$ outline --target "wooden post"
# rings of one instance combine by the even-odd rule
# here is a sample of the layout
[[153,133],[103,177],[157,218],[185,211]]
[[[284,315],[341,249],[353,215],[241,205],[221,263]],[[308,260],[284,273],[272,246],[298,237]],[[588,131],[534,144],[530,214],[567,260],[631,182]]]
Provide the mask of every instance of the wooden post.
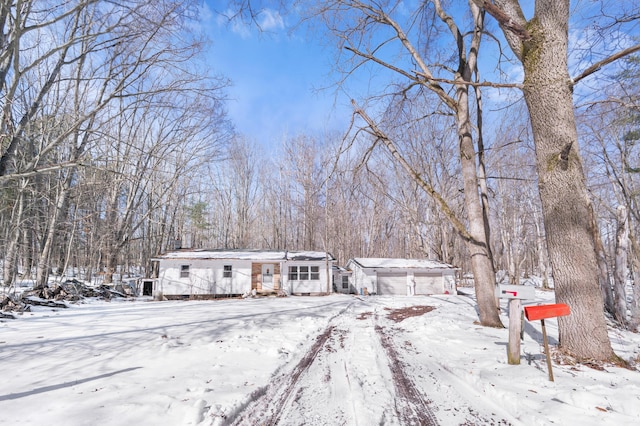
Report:
[[552,365],[546,330],[545,323],[544,319],[541,319],[541,324],[543,337],[543,341],[545,352],[547,364],[548,368],[549,380],[553,382],[554,380],[552,369]]
[[521,303],[520,299],[509,299],[508,305],[509,311],[509,337],[507,353],[508,357],[508,364],[513,365],[520,365],[521,339],[521,331],[522,327],[521,316]]

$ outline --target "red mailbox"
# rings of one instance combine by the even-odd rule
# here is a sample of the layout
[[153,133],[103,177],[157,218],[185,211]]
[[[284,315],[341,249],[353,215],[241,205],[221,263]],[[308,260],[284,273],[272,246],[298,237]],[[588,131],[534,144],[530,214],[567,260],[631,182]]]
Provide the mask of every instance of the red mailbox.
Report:
[[564,304],[551,304],[547,305],[528,306],[524,308],[526,318],[530,321],[539,320],[541,321],[541,325],[543,337],[543,341],[547,363],[549,376],[549,381],[554,381],[551,359],[549,349],[545,323],[544,319],[562,316],[566,316],[570,314],[570,309],[568,305]]
[[564,304],[552,304],[548,305],[528,306],[523,309],[526,317],[529,321],[539,320],[561,316],[566,316],[570,314],[570,309],[568,305]]

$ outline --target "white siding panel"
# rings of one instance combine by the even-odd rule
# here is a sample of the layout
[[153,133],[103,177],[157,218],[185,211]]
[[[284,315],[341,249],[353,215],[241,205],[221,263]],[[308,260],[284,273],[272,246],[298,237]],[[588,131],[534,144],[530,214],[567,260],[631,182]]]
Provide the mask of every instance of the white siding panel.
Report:
[[[227,260],[184,259],[180,260],[168,259],[160,262],[160,269],[157,290],[168,296],[188,296],[201,294],[206,295],[243,294],[251,291],[251,262],[234,262]],[[224,265],[232,265],[232,278],[223,277],[223,271]],[[189,277],[180,276],[181,265],[189,265]]]

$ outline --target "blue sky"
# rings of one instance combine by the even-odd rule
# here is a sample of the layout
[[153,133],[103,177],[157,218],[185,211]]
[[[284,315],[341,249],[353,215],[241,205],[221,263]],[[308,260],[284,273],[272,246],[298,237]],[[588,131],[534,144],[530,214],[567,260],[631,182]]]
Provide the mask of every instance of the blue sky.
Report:
[[[316,135],[333,131],[344,132],[350,120],[352,112],[349,98],[361,99],[368,91],[367,83],[376,91],[385,86],[383,72],[378,66],[372,76],[360,71],[348,80],[350,93],[338,92],[334,84],[342,77],[333,71],[334,66],[335,46],[323,46],[322,34],[314,36],[304,28],[290,34],[290,27],[277,12],[268,10],[260,14],[258,19],[263,31],[237,20],[231,23],[212,9],[227,1],[206,0],[201,18],[205,33],[213,41],[208,51],[209,64],[214,70],[230,79],[234,85],[227,90],[230,99],[227,103],[229,118],[234,122],[237,132],[266,146],[278,146],[283,139],[301,134]],[[497,50],[495,42],[487,38],[483,43],[482,61],[488,61],[485,67],[481,65],[483,80],[500,81],[496,71]],[[578,48],[571,58],[573,75],[601,57],[589,57],[582,63],[574,56],[584,52],[579,49],[582,38],[589,38],[583,23],[570,31],[571,46]],[[513,100],[522,95],[517,91],[488,89],[484,91],[485,107],[492,101],[499,103]],[[502,62],[501,66],[509,83],[522,82],[522,70],[519,64]],[[587,81],[575,89],[578,99]],[[589,8],[583,5],[580,13],[589,15]],[[493,19],[487,21],[492,28],[498,29]],[[612,49],[598,49],[608,55]],[[586,17],[577,15],[575,19],[584,21]],[[593,92],[593,87],[586,87],[588,94]],[[624,37],[613,40],[619,42],[628,38]],[[527,9],[527,17],[533,13]]]
[[343,131],[350,118],[349,98],[343,95],[336,98],[336,89],[332,85],[338,78],[332,74],[331,59],[334,53],[324,49],[319,40],[307,36],[303,30],[290,35],[279,15],[265,15],[261,23],[264,33],[240,23],[229,24],[220,15],[203,16],[207,34],[213,40],[209,50],[209,63],[215,71],[221,73],[232,81],[232,86],[227,90],[230,99],[227,105],[229,116],[234,123],[238,132],[265,145],[277,145],[285,137],[291,137],[301,133],[316,134],[334,130]]
[[[353,110],[350,103],[351,97],[360,100],[373,88],[371,93],[377,92],[388,83],[387,79],[398,78],[396,74],[374,65],[367,72],[366,68],[360,69],[357,74],[349,77],[346,88],[337,89],[335,84],[342,76],[334,71],[335,46],[325,46],[322,33],[314,35],[304,27],[291,32],[291,24],[275,11],[268,9],[260,14],[258,18],[262,31],[239,20],[231,22],[213,10],[217,3],[213,0],[206,0],[202,18],[206,34],[212,41],[208,54],[209,64],[218,72],[230,79],[233,85],[227,91],[230,97],[227,107],[230,119],[234,122],[237,132],[257,141],[266,147],[277,147],[283,139],[301,134],[314,135],[335,131],[344,133],[349,124]],[[513,94],[508,90],[501,93],[494,91],[485,94],[485,99],[509,97]]]

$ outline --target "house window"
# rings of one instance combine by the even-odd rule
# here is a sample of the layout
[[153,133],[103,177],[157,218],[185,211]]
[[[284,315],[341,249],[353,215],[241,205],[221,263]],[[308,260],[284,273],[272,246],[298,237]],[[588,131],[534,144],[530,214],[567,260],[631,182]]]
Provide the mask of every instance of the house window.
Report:
[[224,265],[223,268],[223,278],[231,278],[232,276],[232,265]]
[[312,266],[310,267],[311,271],[310,278],[312,280],[319,280],[320,278],[319,270],[319,266]]
[[319,266],[289,266],[289,280],[298,280],[302,281],[313,280],[320,280]]
[[289,279],[292,280],[298,280],[298,267],[296,266],[290,266],[289,269]]
[[180,278],[188,278],[189,276],[189,265],[181,265],[180,270]]
[[308,280],[309,278],[309,266],[300,266],[299,269],[299,279],[302,280]]
[[342,278],[342,288],[344,289],[348,289],[349,287],[349,277],[345,275],[343,275]]

